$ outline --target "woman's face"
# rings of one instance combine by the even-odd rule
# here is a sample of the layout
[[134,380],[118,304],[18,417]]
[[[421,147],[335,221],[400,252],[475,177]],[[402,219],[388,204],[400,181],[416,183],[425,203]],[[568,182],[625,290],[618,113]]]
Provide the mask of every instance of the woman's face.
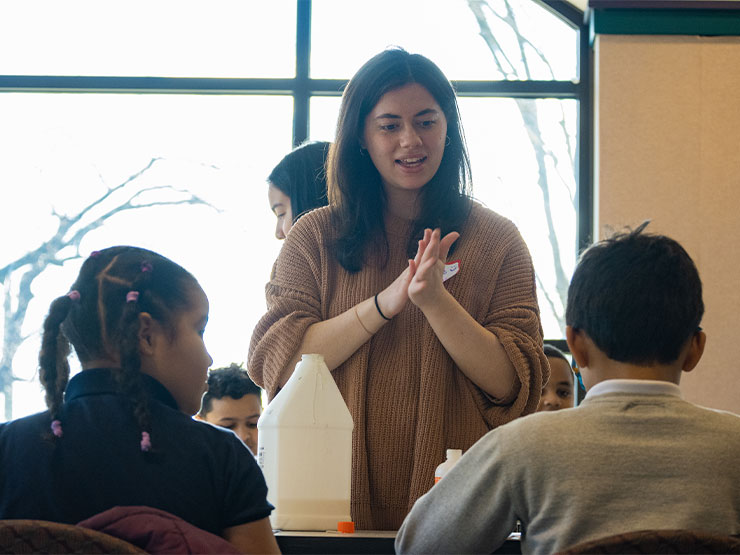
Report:
[[268,198],[270,206],[277,219],[277,223],[275,231],[275,235],[279,240],[283,240],[292,226],[293,220],[292,210],[290,198],[278,188],[270,184],[268,190]]
[[380,175],[387,194],[391,200],[396,192],[407,191],[417,192],[429,182],[438,170],[444,154],[447,131],[447,122],[444,113],[432,95],[421,85],[413,83],[385,93],[365,119],[364,130],[361,146],[366,149]]

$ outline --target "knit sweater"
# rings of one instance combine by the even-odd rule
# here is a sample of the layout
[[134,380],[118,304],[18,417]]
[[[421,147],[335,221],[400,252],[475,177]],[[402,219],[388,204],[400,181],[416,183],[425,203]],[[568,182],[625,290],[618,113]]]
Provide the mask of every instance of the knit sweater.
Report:
[[419,499],[395,539],[397,553],[492,553],[502,544],[519,519],[523,526],[521,553],[553,553],[585,541],[636,530],[659,529],[694,529],[726,535],[740,534],[740,416],[696,406],[680,398],[679,390],[665,394],[667,383],[642,381],[642,393],[631,392],[620,383],[609,392],[592,397],[595,387],[577,408],[531,415],[501,427],[483,437],[428,494]]
[[[332,373],[353,417],[352,517],[359,529],[397,529],[417,498],[433,485],[434,468],[444,460],[446,448],[467,449],[490,429],[536,410],[542,386],[550,371],[542,350],[542,337],[532,263],[526,246],[512,222],[475,203],[450,258],[460,261],[460,271],[444,283],[448,291],[483,326],[497,336],[515,368],[517,379],[508,397],[495,401],[460,372],[434,333],[422,312],[411,302]],[[387,287],[408,265],[406,250],[412,222],[390,217],[385,220],[390,255],[385,266],[379,253],[371,252],[361,272],[349,273],[337,262],[331,247],[334,238],[330,206],[308,213],[295,224],[285,242],[266,290],[268,311],[258,323],[252,337],[248,367],[253,380],[267,390],[269,399],[277,393],[280,380],[293,369],[286,367],[297,351],[308,326],[335,317]]]

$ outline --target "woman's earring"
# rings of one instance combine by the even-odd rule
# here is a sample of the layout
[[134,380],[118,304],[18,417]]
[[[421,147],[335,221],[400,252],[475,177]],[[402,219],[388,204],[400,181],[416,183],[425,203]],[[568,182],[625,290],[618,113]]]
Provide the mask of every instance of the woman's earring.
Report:
[[450,145],[451,141],[449,136],[448,135],[446,136],[445,147],[446,147]]
[[361,146],[359,148],[360,154],[361,156],[365,156],[367,152],[367,150]]

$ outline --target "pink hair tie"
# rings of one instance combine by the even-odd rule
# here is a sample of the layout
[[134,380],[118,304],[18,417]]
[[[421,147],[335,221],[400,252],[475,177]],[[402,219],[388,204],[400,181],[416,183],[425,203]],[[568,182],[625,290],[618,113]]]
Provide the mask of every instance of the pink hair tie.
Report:
[[95,258],[95,257],[99,256],[100,253],[101,252],[96,250],[96,251],[91,252],[90,256],[91,258]]
[[139,292],[137,291],[132,291],[134,290],[127,292],[126,298],[126,302],[128,303],[133,302],[137,302],[137,301],[139,297]]
[[56,419],[51,422],[51,428],[53,435],[59,438],[63,437],[63,433],[62,426],[60,420]]
[[147,261],[146,261],[141,264],[141,271],[144,272],[150,272],[153,270],[153,266]]
[[80,293],[76,290],[72,290],[66,295],[73,301],[79,301],[80,297]]
[[151,449],[151,441],[149,432],[143,431],[141,435],[142,438],[140,443],[141,451],[144,452],[149,452]]

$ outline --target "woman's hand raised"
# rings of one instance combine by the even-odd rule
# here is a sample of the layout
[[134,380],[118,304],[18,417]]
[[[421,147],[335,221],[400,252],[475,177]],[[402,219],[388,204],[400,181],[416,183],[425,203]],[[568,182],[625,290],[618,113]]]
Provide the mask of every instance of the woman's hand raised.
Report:
[[415,258],[409,260],[409,265],[388,287],[378,294],[378,302],[384,316],[390,319],[401,312],[409,299],[423,311],[425,305],[435,302],[439,295],[443,293],[442,278],[445,263],[450,247],[459,238],[459,233],[453,231],[440,239],[441,233],[439,229],[425,229],[424,238],[420,240]]
[[451,232],[441,239],[441,232],[439,228],[433,230],[425,229],[424,238],[419,243],[419,248],[415,259],[410,262],[410,271],[411,279],[408,286],[408,298],[423,311],[429,306],[437,302],[446,291],[443,285],[443,275],[445,264],[450,247],[459,237],[459,232]]

